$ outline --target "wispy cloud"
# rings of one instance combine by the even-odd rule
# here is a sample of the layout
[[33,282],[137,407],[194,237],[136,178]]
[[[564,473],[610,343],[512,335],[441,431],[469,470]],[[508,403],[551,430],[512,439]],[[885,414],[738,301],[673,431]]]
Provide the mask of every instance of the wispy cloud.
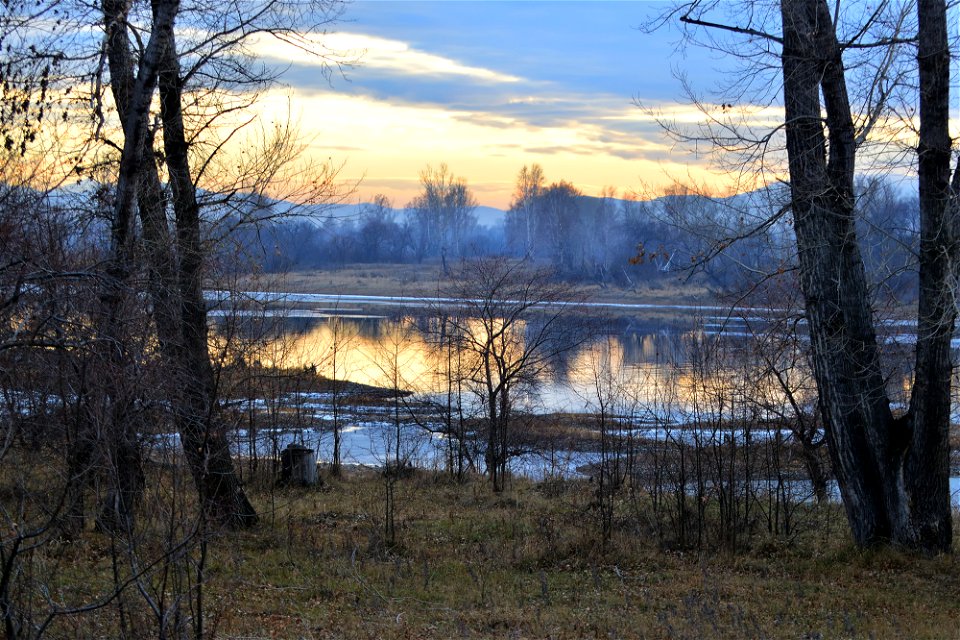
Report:
[[696,174],[706,179],[703,162],[676,152],[659,136],[643,135],[641,128],[655,129],[655,124],[627,117],[629,107],[621,107],[622,115],[612,107],[590,118],[586,114],[553,126],[540,126],[522,118],[512,118],[479,110],[461,111],[439,105],[380,100],[367,95],[345,94],[331,90],[297,90],[291,114],[289,96],[273,91],[260,103],[263,123],[291,116],[314,135],[307,154],[346,163],[343,176],[350,181],[361,178],[360,195],[367,200],[375,193],[385,193],[401,206],[419,190],[417,172],[428,164],[447,162],[456,174],[465,176],[483,203],[503,207],[508,205],[516,173],[523,164],[541,163],[550,180],[573,180],[585,193],[595,194],[608,185],[631,189],[639,184],[670,183],[670,176]]
[[360,67],[385,71],[400,75],[438,77],[457,77],[490,83],[516,83],[521,81],[520,77],[481,67],[464,64],[451,58],[417,49],[402,41],[359,33],[339,32],[318,36],[304,36],[302,46],[268,37],[258,39],[252,48],[257,55],[270,60],[301,65],[322,65],[324,61],[313,52],[318,51],[327,52],[338,60],[354,62]]
[[[507,206],[517,172],[523,164],[541,163],[549,180],[568,179],[590,194],[610,185],[632,190],[691,176],[700,181],[722,182],[730,178],[709,165],[709,158],[674,147],[664,134],[658,117],[695,129],[710,116],[675,101],[671,54],[676,50],[660,36],[643,35],[630,28],[643,21],[643,2],[504,2],[492,10],[487,2],[378,2],[359,0],[351,7],[354,20],[345,31],[306,40],[307,49],[320,49],[355,63],[346,69],[346,80],[335,76],[331,82],[316,70],[321,61],[295,46],[267,39],[257,42],[255,53],[268,63],[289,66],[284,78],[292,92],[295,116],[317,137],[309,152],[345,161],[347,177],[363,178],[359,198],[382,192],[403,205],[419,190],[417,172],[426,165],[447,162],[456,174],[465,176],[484,204]],[[739,108],[736,112],[746,122],[764,124],[782,114]],[[710,59],[695,56],[684,60],[706,74],[713,67]],[[639,94],[650,108],[641,110],[632,101]],[[270,107],[263,115],[284,117],[279,107]],[[719,105],[717,118],[732,116]]]

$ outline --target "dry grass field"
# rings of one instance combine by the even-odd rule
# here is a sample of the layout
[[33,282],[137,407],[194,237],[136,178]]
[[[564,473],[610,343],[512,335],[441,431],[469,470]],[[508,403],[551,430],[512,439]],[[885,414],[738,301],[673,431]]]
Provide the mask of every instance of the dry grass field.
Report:
[[[242,278],[238,285],[243,288],[304,293],[376,295],[436,296],[450,290],[451,282],[444,277],[440,263],[431,262],[422,264],[366,264],[348,265],[334,269],[271,274]],[[611,285],[604,287],[595,284],[585,285],[581,289],[591,301],[601,302],[651,304],[716,304],[713,294],[703,286],[682,282],[679,278],[669,282],[639,283],[634,289]]]
[[[693,551],[658,543],[625,492],[617,504],[616,528],[609,544],[600,544],[593,504],[595,486],[585,481],[531,482],[517,478],[498,496],[481,478],[458,484],[441,475],[418,471],[397,483],[397,544],[388,547],[384,538],[384,483],[379,471],[355,470],[318,488],[278,488],[252,480],[249,485],[263,520],[253,531],[212,533],[208,543],[203,595],[205,638],[266,638],[717,638],[957,638],[960,627],[960,560],[956,556],[918,557],[890,551],[862,552],[851,547],[841,512],[834,506],[808,509],[796,534],[778,538],[758,530],[741,552]],[[59,569],[48,590],[63,599],[110,582],[114,541],[92,531],[65,547],[57,547]],[[155,638],[156,621],[135,589],[100,609],[56,620],[49,637],[115,637],[121,604],[128,627]]]

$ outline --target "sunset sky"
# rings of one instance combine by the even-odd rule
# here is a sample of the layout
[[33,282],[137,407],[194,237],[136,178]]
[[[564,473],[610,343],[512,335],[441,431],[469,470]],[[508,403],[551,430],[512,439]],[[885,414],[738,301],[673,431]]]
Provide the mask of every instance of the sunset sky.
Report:
[[666,28],[650,36],[637,29],[658,12],[653,2],[573,2],[531,1],[433,2],[356,0],[322,43],[333,51],[360,61],[329,81],[319,72],[318,61],[294,47],[264,40],[255,49],[266,61],[288,66],[283,87],[271,92],[262,106],[268,119],[291,113],[317,157],[345,163],[342,178],[363,180],[352,201],[368,201],[375,193],[384,193],[400,208],[418,192],[418,172],[428,164],[447,163],[454,174],[465,177],[482,205],[507,208],[518,170],[525,164],[541,163],[548,181],[568,179],[590,196],[611,185],[623,193],[654,190],[675,180],[715,181],[706,174],[706,158],[672,147],[652,118],[651,108],[689,119],[691,110],[679,102],[682,92],[674,71],[684,71],[707,88],[721,62],[705,51],[676,52],[679,33]]

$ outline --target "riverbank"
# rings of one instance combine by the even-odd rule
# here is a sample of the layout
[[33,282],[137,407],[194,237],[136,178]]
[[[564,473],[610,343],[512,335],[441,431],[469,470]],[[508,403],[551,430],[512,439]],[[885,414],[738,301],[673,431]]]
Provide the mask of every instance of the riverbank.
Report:
[[[457,437],[465,444],[460,450],[480,466],[486,423],[473,409],[461,414],[428,395],[326,378],[310,370],[247,366],[223,369],[224,387],[249,394],[244,397],[234,396],[225,403],[227,423],[233,424],[235,453],[252,459],[273,458],[289,443],[311,447],[323,462],[331,460],[334,428],[339,429],[340,459],[347,464],[380,468],[395,452],[389,453],[391,443],[401,436],[400,456],[409,466],[436,470],[450,465]],[[634,473],[644,477],[654,470],[659,474],[679,456],[694,456],[685,472],[718,454],[720,469],[733,464],[734,477],[765,479],[771,475],[804,482],[810,478],[809,460],[784,418],[766,421],[711,417],[678,415],[676,422],[643,414],[625,416],[592,412],[527,412],[515,410],[509,423],[509,443],[514,473],[536,479],[550,477],[593,476],[603,450],[610,460],[618,458]],[[960,425],[951,427],[951,489],[955,494],[960,486]],[[813,454],[824,473],[829,469],[825,447],[818,447]],[[165,443],[178,449],[176,440]],[[960,505],[960,495],[951,498]]]
[[[399,296],[434,297],[454,289],[452,280],[445,276],[441,264],[428,262],[421,264],[350,264],[328,269],[240,277],[236,287],[246,290],[260,290],[291,293],[347,294],[369,296]],[[636,282],[634,286],[626,287],[614,284],[600,285],[593,283],[583,284],[577,288],[592,302],[663,305],[685,305],[716,304],[716,295],[703,285],[688,283],[679,276],[670,281]]]

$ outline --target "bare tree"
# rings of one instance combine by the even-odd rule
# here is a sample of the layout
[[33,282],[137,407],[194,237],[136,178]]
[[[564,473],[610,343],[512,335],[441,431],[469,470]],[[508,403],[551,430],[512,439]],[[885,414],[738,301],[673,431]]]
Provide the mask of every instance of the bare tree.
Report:
[[461,310],[452,310],[439,306],[435,311],[435,327],[430,337],[439,355],[436,375],[444,388],[438,406],[444,427],[444,433],[447,450],[447,468],[449,473],[459,481],[464,481],[468,470],[475,470],[470,431],[467,425],[470,414],[470,408],[464,400],[470,369],[469,362],[460,346],[460,341],[457,328],[461,323],[453,317]]
[[[216,395],[208,352],[206,314],[201,277],[203,250],[201,246],[199,208],[190,170],[180,102],[180,76],[173,23],[179,9],[179,2],[155,3],[148,47],[141,54],[138,69],[134,76],[127,3],[110,1],[103,4],[113,95],[123,122],[124,149],[118,173],[118,187],[113,222],[113,250],[116,275],[110,274],[122,286],[121,276],[132,273],[135,267],[127,256],[137,199],[150,259],[151,291],[161,348],[181,389],[174,392],[174,415],[197,486],[212,516],[234,524],[252,524],[257,518],[234,473],[224,429],[218,429],[210,419],[215,415]],[[153,93],[159,83],[166,161],[171,181],[177,228],[172,238],[168,226],[158,168],[148,153],[152,138],[147,126]]]
[[449,318],[450,327],[464,352],[471,355],[473,371],[471,376],[485,408],[486,436],[486,466],[494,491],[504,490],[509,459],[515,454],[511,429],[516,394],[549,367],[552,359],[575,346],[584,339],[583,327],[573,315],[582,298],[571,286],[555,281],[550,271],[531,268],[527,263],[498,258],[465,261],[453,276],[449,296],[457,299],[462,308],[460,313]]
[[784,276],[786,283],[774,281],[768,282],[762,297],[756,293],[751,297],[753,305],[741,309],[739,315],[745,329],[752,339],[749,355],[752,370],[747,373],[752,379],[753,392],[746,400],[757,406],[764,416],[777,416],[788,429],[800,450],[802,461],[814,495],[819,503],[828,500],[829,471],[823,450],[825,441],[817,400],[816,388],[810,356],[801,327],[800,304],[792,299],[800,295],[794,283]]
[[[797,241],[800,282],[810,329],[813,365],[831,458],[855,541],[862,546],[888,544],[930,551],[950,550],[952,535],[948,480],[951,371],[950,343],[955,325],[954,291],[958,254],[955,189],[960,186],[960,173],[950,182],[951,141],[948,129],[950,43],[946,31],[946,3],[941,0],[919,0],[913,23],[908,2],[832,9],[825,0],[782,1],[777,8],[741,14],[745,24],[727,14],[717,18],[714,3],[685,2],[676,13],[684,23],[713,34],[730,34],[731,40],[712,39],[714,46],[730,49],[731,41],[748,41],[767,54],[779,55],[784,123],[767,134],[748,136],[725,116],[714,118],[705,135],[735,158],[764,162],[782,131],[790,182],[789,206]],[[854,180],[857,159],[889,163],[894,132],[915,136],[918,164],[920,229],[918,327],[912,390],[907,411],[894,413],[886,386],[869,286],[856,229]],[[908,45],[917,49],[916,67],[909,60]],[[912,129],[914,109],[919,115],[919,132]],[[864,150],[881,145],[886,154]],[[724,100],[722,113],[733,106]],[[919,90],[907,90],[912,81]],[[747,109],[732,109],[744,116]]]
[[455,257],[463,257],[465,248],[463,244],[467,234],[476,223],[473,212],[477,205],[476,199],[463,178],[454,176],[446,164],[442,164],[436,169],[429,166],[419,173],[423,191],[406,207],[411,211],[417,226],[416,249],[418,261],[430,256],[439,255],[443,262],[444,272],[448,270],[447,260],[449,251]]
[[[211,520],[248,526],[257,520],[234,474],[219,411],[217,381],[208,353],[206,309],[201,287],[209,272],[208,220],[202,216],[196,193],[210,156],[211,122],[189,117],[201,94],[210,99],[225,83],[201,92],[196,87],[237,62],[235,46],[256,32],[298,33],[306,24],[279,24],[295,16],[272,1],[264,14],[250,3],[234,3],[230,11],[206,3],[49,1],[5,3],[0,22],[4,58],[0,112],[0,374],[0,457],[4,471],[0,517],[7,532],[0,540],[0,610],[6,638],[37,637],[64,633],[71,624],[83,635],[83,614],[109,607],[117,609],[117,633],[128,638],[144,618],[155,622],[158,636],[204,636],[206,535]],[[49,580],[64,557],[56,539],[81,535],[89,517],[109,536],[110,556],[90,558],[93,573],[112,572],[112,584],[51,590]],[[151,459],[146,442],[165,440],[172,413],[194,473],[186,474],[168,460]],[[70,176],[97,176],[98,185],[54,192]],[[182,492],[192,479],[201,493],[200,510]],[[183,35],[199,37],[208,47],[184,46]],[[130,605],[139,596],[147,606],[142,615]],[[199,14],[220,30],[199,28]],[[154,138],[163,131],[162,151]],[[94,510],[84,500],[95,494]],[[104,38],[91,37],[100,26]]]
[[536,209],[538,200],[545,187],[545,179],[542,167],[535,163],[528,168],[525,164],[518,175],[512,201],[506,217],[506,232],[509,240],[515,245],[520,245],[522,256],[532,256],[536,236],[537,222]]
[[[313,31],[338,15],[339,3],[271,0],[230,11],[225,22],[221,11],[205,4],[171,4],[170,8],[184,24],[188,38],[183,44],[174,29],[160,31],[158,19],[163,3],[153,3],[153,18],[140,25],[133,4],[109,1],[102,4],[112,95],[122,120],[130,119],[141,94],[138,83],[150,58],[136,46],[133,30],[140,27],[160,35],[161,41],[155,62],[163,139],[162,168],[152,160],[140,164],[130,179],[122,165],[118,178],[139,187],[137,197],[149,272],[149,289],[161,349],[177,386],[170,388],[174,415],[196,483],[212,516],[235,525],[250,525],[257,519],[233,471],[224,427],[217,417],[218,407],[216,381],[208,353],[208,330],[202,282],[208,273],[197,184],[235,130],[218,142],[214,129],[225,114],[246,106],[256,97],[256,90],[223,103],[231,88],[259,89],[274,79],[267,69],[238,64],[249,58],[248,43],[256,36],[269,35],[319,53],[323,48],[300,34]],[[296,152],[289,130],[264,138],[264,150],[251,170],[258,183],[238,175],[235,182],[263,197],[262,191]],[[306,200],[313,201],[326,197],[334,174],[327,165],[312,180]],[[152,148],[152,132],[134,140],[145,149]],[[136,132],[123,129],[126,144]],[[168,185],[161,185],[161,169],[165,170]],[[236,196],[228,187],[222,198]],[[173,213],[173,229],[169,228],[168,213]]]
[[359,213],[358,228],[359,243],[368,261],[372,262],[387,261],[402,261],[404,251],[403,236],[402,230],[396,221],[395,211],[390,200],[384,194],[377,194],[370,203],[362,207]]
[[331,388],[332,426],[333,444],[331,463],[331,471],[332,475],[339,477],[342,470],[341,450],[343,427],[343,418],[344,390],[350,374],[345,365],[345,354],[355,347],[356,334],[355,328],[347,324],[341,316],[334,315],[329,319],[330,341],[328,351]]
[[601,542],[604,549],[609,544],[613,531],[615,510],[618,494],[628,478],[628,471],[634,455],[632,437],[632,420],[637,409],[636,403],[631,401],[629,383],[625,373],[622,355],[616,348],[616,340],[608,337],[594,344],[589,352],[588,372],[592,383],[588,400],[593,409],[595,425],[599,438],[598,459],[592,476],[596,481],[596,499],[594,503],[598,511]]

